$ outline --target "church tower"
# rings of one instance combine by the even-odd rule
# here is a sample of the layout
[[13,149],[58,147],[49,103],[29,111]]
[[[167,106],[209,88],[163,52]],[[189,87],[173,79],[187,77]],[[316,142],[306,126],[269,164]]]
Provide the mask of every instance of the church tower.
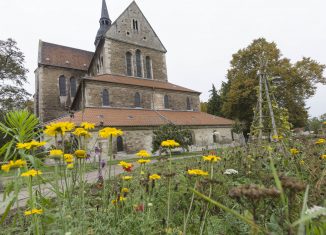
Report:
[[89,76],[95,76],[105,74],[109,74],[125,76],[140,79],[156,80],[164,82],[168,81],[165,55],[167,51],[152,27],[134,0],[117,19],[111,23],[105,0],[102,0],[102,12],[100,22],[100,27],[96,36],[95,44],[96,48],[94,57],[89,68]]
[[100,17],[99,24],[100,22],[100,27],[98,30],[95,40],[94,45],[95,43],[95,47],[97,47],[99,42],[104,36],[107,31],[110,27],[112,22],[111,22],[108,11],[107,6],[105,0],[102,0],[101,19]]

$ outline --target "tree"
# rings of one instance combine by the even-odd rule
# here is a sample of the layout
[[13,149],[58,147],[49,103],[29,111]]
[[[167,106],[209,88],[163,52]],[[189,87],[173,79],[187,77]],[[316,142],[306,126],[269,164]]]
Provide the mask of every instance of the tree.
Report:
[[160,149],[161,142],[165,140],[171,139],[174,140],[179,143],[182,148],[187,150],[188,152],[188,146],[193,144],[192,143],[192,135],[190,131],[190,130],[182,128],[181,126],[177,126],[173,124],[168,124],[161,126],[157,129],[153,131],[154,137],[153,135],[152,145],[153,149],[152,152],[154,152]]
[[212,90],[210,90],[210,97],[207,104],[207,113],[218,116],[222,115],[221,114],[221,99],[213,83],[212,85]]
[[0,89],[0,107],[2,114],[0,113],[2,115],[10,110],[15,109],[21,109],[26,107],[26,102],[31,95],[22,87],[27,81],[26,75],[28,71],[24,66],[24,56],[17,46],[17,44],[14,40],[9,38],[6,41],[0,40],[0,82],[1,80]]
[[232,56],[231,67],[228,71],[227,76],[228,81],[223,85],[220,91],[222,103],[222,113],[227,117],[234,119],[238,119],[246,125],[247,133],[253,120],[254,109],[257,103],[257,92],[259,81],[258,76],[258,72],[261,67],[261,59],[263,56],[266,60],[265,72],[270,83],[271,87],[271,91],[280,108],[288,111],[290,123],[295,127],[300,127],[305,126],[308,118],[308,114],[305,105],[305,100],[315,94],[317,83],[326,84],[326,78],[322,75],[326,65],[320,64],[314,60],[305,57],[301,60],[293,64],[287,58],[283,57],[276,44],[267,42],[263,37],[255,40],[246,48],[240,50]]
[[200,102],[200,111],[202,112],[206,112],[207,114],[207,107],[208,103],[206,102]]
[[317,138],[318,133],[320,132],[322,128],[322,124],[321,120],[320,120],[316,117],[314,117],[308,120],[308,127],[309,131],[313,132]]

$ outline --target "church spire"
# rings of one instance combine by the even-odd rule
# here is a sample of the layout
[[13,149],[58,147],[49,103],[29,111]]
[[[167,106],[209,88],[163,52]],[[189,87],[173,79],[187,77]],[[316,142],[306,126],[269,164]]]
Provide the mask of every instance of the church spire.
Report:
[[109,17],[109,15],[107,7],[105,0],[102,0],[102,2],[101,17],[99,21],[100,25],[100,29],[99,27],[95,40],[94,44],[95,44],[96,48],[100,40],[105,34],[107,30],[108,30],[112,23]]

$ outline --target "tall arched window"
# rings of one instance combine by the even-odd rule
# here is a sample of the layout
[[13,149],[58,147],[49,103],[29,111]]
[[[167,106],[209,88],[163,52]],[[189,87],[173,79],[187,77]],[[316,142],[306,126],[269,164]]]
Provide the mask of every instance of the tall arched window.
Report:
[[149,56],[146,56],[146,78],[151,79],[152,77],[152,71],[151,60]]
[[136,50],[136,76],[138,77],[142,77],[142,67],[141,56],[141,52],[140,50]]
[[140,95],[137,91],[135,94],[135,107],[141,107],[141,100]]
[[127,76],[132,76],[132,54],[131,52],[127,52],[126,55],[126,66]]
[[117,139],[117,152],[119,152],[124,151],[123,142],[123,140],[121,136],[118,136]]
[[187,97],[187,110],[191,110],[191,102],[189,97]]
[[109,93],[107,89],[105,89],[103,90],[102,99],[102,105],[105,106],[109,106]]
[[165,95],[164,98],[164,105],[165,109],[169,109],[169,99],[168,95]]
[[61,75],[59,78],[59,90],[60,96],[66,96],[66,79],[64,75]]
[[70,89],[71,97],[75,97],[77,89],[77,87],[76,78],[72,77],[71,76],[70,83]]

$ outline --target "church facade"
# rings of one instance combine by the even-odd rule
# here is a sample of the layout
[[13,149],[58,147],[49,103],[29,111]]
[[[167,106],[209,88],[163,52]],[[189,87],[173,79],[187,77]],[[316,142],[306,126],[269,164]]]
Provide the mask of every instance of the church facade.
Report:
[[[143,149],[151,150],[153,130],[162,125],[170,123],[183,126],[191,130],[193,134],[193,148],[199,148],[213,145],[218,142],[224,143],[232,141],[231,127],[234,121],[200,112],[200,92],[176,85],[168,82],[166,62],[165,55],[167,51],[151,26],[135,2],[133,1],[119,17],[113,23],[109,16],[105,0],[102,0],[102,8],[100,22],[100,26],[95,39],[95,51],[93,52],[63,46],[41,41],[39,42],[38,67],[35,71],[36,90],[34,111],[43,123],[54,121],[72,121],[77,125],[84,121],[96,123],[97,126],[110,126],[122,129],[125,134],[116,140],[115,150],[130,153]],[[94,137],[91,141],[94,147],[101,141]]]

